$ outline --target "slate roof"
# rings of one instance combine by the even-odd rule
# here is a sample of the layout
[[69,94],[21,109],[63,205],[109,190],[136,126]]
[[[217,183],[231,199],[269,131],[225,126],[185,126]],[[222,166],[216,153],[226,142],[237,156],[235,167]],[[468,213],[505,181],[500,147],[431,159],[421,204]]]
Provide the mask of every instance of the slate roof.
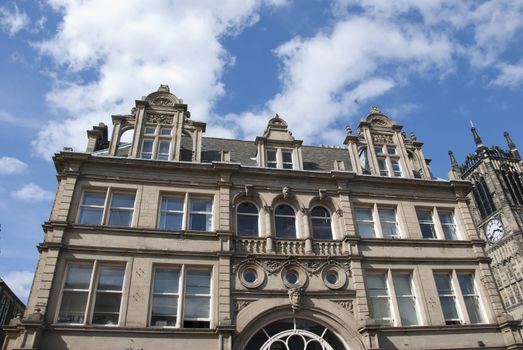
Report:
[[[256,157],[257,147],[253,141],[248,141],[233,139],[227,139],[208,137],[202,137],[202,151],[201,158],[203,163],[210,163],[214,161],[221,161],[221,151],[228,151],[230,155],[230,161],[241,164],[245,166],[257,166]],[[336,148],[312,146],[302,146],[303,166],[304,170],[326,171],[330,171],[334,169],[334,162],[339,160],[343,161],[346,171],[351,169],[348,151],[346,148]],[[192,156],[192,140],[188,137],[183,135],[181,147],[182,160],[190,160]],[[121,143],[119,147],[117,155],[121,157],[127,157],[131,145]],[[93,153],[99,155],[107,155],[107,149]]]

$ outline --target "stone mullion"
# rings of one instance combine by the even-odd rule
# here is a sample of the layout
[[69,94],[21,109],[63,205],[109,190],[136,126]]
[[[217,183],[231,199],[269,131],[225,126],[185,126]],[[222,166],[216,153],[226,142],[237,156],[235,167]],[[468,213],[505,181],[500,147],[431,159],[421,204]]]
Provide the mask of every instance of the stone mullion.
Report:
[[[77,181],[77,176],[67,176],[65,177],[60,177],[58,186],[57,195],[54,202],[50,218],[51,221],[67,221],[71,207],[72,199]],[[71,216],[71,220],[73,220],[75,216]]]
[[[465,230],[466,236],[462,239],[466,239],[475,240],[480,239],[477,232],[475,228],[474,222],[470,213],[469,208],[466,202],[466,198],[458,199],[457,206],[460,213],[463,221],[463,229]],[[483,251],[481,254],[484,255]]]
[[480,262],[478,266],[478,270],[480,274],[479,279],[481,281],[485,291],[487,295],[484,296],[484,300],[486,304],[491,306],[493,314],[497,322],[503,322],[502,318],[504,318],[505,310],[502,301],[489,265],[487,262]]

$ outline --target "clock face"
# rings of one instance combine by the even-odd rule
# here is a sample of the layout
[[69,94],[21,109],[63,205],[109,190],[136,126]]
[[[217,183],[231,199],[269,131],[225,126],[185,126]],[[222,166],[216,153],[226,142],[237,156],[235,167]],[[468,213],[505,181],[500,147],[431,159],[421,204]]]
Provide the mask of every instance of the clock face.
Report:
[[502,238],[504,231],[503,225],[501,221],[498,219],[491,219],[487,224],[485,228],[487,239],[490,241],[497,241]]

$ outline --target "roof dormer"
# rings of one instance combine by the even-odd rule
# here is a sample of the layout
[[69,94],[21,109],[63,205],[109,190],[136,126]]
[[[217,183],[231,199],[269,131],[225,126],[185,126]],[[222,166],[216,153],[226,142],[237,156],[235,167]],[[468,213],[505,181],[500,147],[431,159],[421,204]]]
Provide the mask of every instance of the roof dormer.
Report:
[[[167,85],[160,85],[158,90],[141,99],[136,101],[131,113],[127,115],[113,115],[113,131],[112,138],[109,148],[109,156],[125,155],[131,158],[138,158],[156,160],[178,161],[182,160],[199,162],[201,158],[202,135],[206,127],[205,123],[190,120],[190,113],[187,109],[187,105],[180,99],[172,93]],[[133,130],[134,134],[130,145],[124,145],[128,148],[127,152],[118,151],[123,145],[120,141],[123,134],[129,130]]]
[[428,166],[429,161],[425,159],[421,150],[423,143],[417,141],[415,136],[412,132],[409,140],[402,131],[403,127],[382,113],[377,107],[373,106],[367,116],[362,118],[358,126],[357,134],[353,136],[351,127],[347,127],[347,135],[344,142],[349,148],[351,158],[356,160],[353,165],[357,172],[364,174],[394,177],[421,178],[431,179],[432,175]]
[[302,140],[296,140],[288,129],[287,123],[277,114],[273,118],[269,120],[267,127],[264,132],[263,136],[257,136],[255,142],[258,148],[257,159],[259,165],[263,167],[285,169],[303,170],[303,163],[301,151]]

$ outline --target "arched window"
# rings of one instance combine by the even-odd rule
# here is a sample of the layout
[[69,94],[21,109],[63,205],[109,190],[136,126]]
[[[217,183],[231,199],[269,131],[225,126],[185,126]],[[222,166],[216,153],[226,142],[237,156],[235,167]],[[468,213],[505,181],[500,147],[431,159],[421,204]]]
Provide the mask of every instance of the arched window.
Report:
[[295,212],[293,208],[288,205],[283,204],[276,207],[275,212],[275,233],[276,237],[287,238],[296,238],[296,221]]
[[484,218],[486,217],[496,210],[493,200],[492,196],[487,186],[483,177],[479,177],[475,183],[474,183],[472,192],[478,208],[480,212],[481,217]]
[[326,327],[308,319],[294,318],[289,318],[276,321],[265,326],[254,335],[249,341],[245,349],[259,349],[264,350],[279,349],[286,350],[290,349],[295,350],[344,350],[346,348],[338,337],[330,330]]
[[252,203],[248,202],[244,202],[239,204],[237,208],[237,235],[247,237],[257,237],[259,233],[258,228],[258,208]]
[[365,146],[360,146],[358,149],[358,156],[362,171],[363,174],[371,174],[368,159],[367,151],[367,147]]
[[333,239],[331,224],[331,217],[329,211],[323,207],[319,206],[315,206],[311,211],[312,235],[314,239],[320,239],[329,240]]

